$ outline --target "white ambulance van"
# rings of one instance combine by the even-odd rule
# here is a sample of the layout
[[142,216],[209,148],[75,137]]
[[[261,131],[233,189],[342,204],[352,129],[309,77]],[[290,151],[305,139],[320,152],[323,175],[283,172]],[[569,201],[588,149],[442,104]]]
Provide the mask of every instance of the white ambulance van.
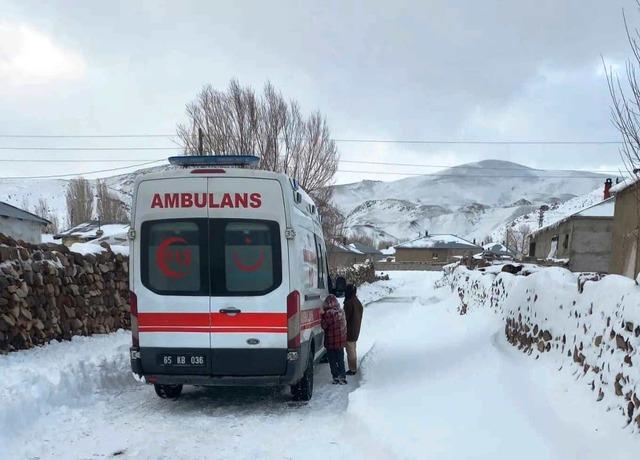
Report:
[[[130,355],[133,372],[155,387],[156,394],[164,398],[178,398],[184,384],[222,386],[290,385],[294,399],[307,400],[312,397],[314,364],[323,353],[323,332],[320,326],[321,306],[330,289],[326,251],[318,210],[309,196],[284,174],[246,168],[258,161],[258,157],[246,156],[171,157],[170,162],[179,167],[168,171],[141,175],[135,182],[130,231],[130,271],[132,344]],[[338,291],[344,290],[344,279],[336,281]]]

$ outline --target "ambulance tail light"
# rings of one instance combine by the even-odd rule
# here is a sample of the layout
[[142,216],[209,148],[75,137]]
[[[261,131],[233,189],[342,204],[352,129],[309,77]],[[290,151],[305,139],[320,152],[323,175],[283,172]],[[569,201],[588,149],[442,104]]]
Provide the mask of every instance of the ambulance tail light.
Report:
[[287,308],[288,330],[288,348],[291,349],[300,347],[300,294],[297,290],[290,293],[287,298]]
[[131,322],[132,340],[132,344],[135,348],[139,346],[139,340],[138,321],[137,317],[138,313],[137,296],[133,291],[129,291],[130,299],[130,304]]

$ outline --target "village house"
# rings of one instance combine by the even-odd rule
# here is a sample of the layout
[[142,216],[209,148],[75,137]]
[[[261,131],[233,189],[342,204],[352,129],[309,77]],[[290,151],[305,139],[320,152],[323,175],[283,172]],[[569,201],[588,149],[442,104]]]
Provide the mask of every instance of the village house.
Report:
[[635,279],[640,271],[640,258],[639,254],[640,248],[640,215],[638,207],[640,206],[640,181],[628,181],[617,185],[611,189],[616,194],[612,236],[612,255],[610,263],[610,273],[627,276]]
[[367,259],[373,262],[383,259],[385,255],[381,251],[376,248],[366,244],[359,242],[354,242],[347,245],[347,246],[360,252],[366,255]]
[[349,267],[355,264],[364,263],[367,259],[367,255],[359,251],[350,245],[346,245],[335,242],[327,242],[327,252],[329,267],[331,271],[342,267]]
[[482,247],[457,236],[450,234],[435,234],[431,235],[427,235],[411,241],[405,242],[395,246],[395,259],[397,263],[406,262],[423,263],[427,264],[442,265],[450,263],[465,257],[470,257],[483,251]]
[[615,197],[611,197],[594,205],[583,209],[552,224],[542,227],[529,235],[529,259],[544,260],[564,263],[571,271],[582,272],[595,272],[608,273],[610,264],[612,247],[612,234]]
[[51,223],[49,221],[27,211],[8,204],[4,202],[0,202],[0,233],[10,237],[16,240],[21,240],[30,243],[37,244],[41,244],[41,236],[45,227]]

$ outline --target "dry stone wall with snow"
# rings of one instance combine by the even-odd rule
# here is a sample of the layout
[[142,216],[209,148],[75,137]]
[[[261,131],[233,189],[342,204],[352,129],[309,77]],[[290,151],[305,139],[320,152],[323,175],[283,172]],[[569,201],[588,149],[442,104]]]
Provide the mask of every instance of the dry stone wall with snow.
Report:
[[634,280],[610,274],[601,279],[592,275],[576,274],[561,268],[541,268],[527,267],[517,275],[491,270],[483,272],[462,267],[447,267],[443,283],[449,285],[460,298],[459,313],[466,314],[477,308],[491,308],[504,320],[506,340],[521,351],[536,358],[543,354],[553,354],[559,362],[559,369],[569,367],[578,381],[587,385],[594,393],[594,397],[609,409],[618,410],[636,430],[640,429],[640,309],[640,288]]
[[0,234],[0,353],[29,348],[54,340],[69,340],[72,336],[111,332],[130,327],[128,296],[128,257],[112,252],[108,245],[104,244],[104,253],[84,255],[72,252],[63,245],[47,244],[35,245],[19,242]]

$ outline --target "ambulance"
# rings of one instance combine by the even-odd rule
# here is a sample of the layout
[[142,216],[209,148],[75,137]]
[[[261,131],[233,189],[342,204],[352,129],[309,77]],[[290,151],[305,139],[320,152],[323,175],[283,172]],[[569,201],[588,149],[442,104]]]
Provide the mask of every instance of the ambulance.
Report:
[[295,400],[310,400],[313,392],[314,365],[323,354],[323,333],[320,323],[322,303],[330,291],[340,294],[344,287],[344,279],[336,280],[336,290],[330,285],[326,249],[318,210],[311,198],[287,175],[252,168],[259,158],[251,156],[184,156],[169,158],[175,169],[138,176],[134,186],[130,233],[130,299],[132,342],[130,356],[133,373],[153,386],[159,397],[173,399],[180,395],[184,385],[225,386],[289,385]]

